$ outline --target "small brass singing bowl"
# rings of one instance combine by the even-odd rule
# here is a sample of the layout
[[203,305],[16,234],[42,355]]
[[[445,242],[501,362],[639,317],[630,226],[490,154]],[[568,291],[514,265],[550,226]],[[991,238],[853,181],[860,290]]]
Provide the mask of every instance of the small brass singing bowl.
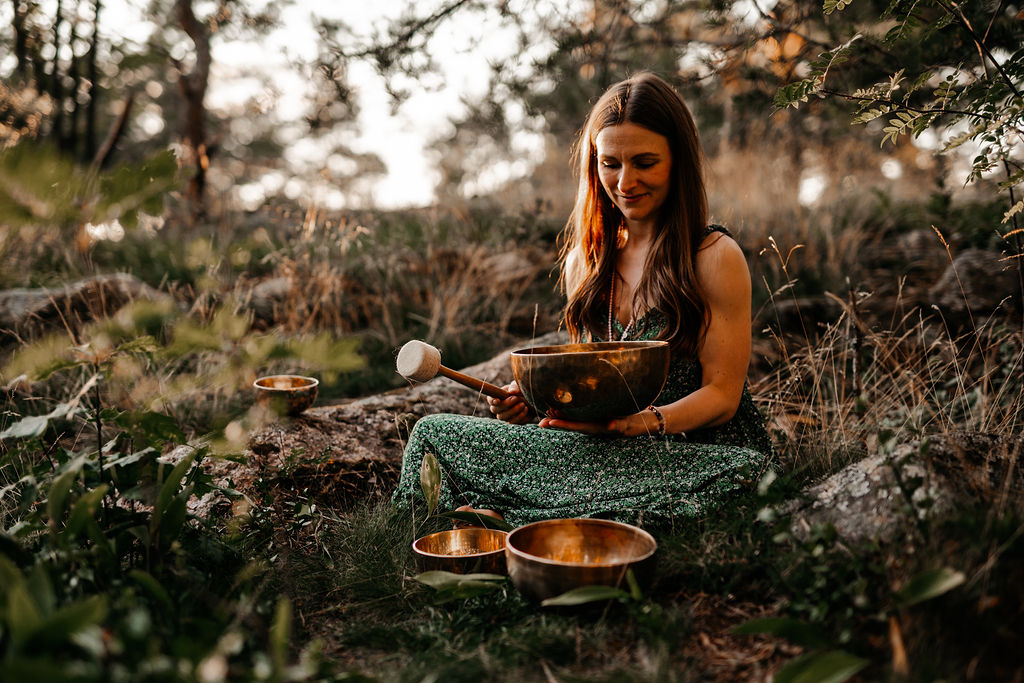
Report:
[[631,569],[640,587],[646,585],[652,577],[657,543],[649,533],[632,525],[600,519],[557,519],[537,522],[519,527],[509,533],[505,551],[508,573],[512,583],[526,599],[540,602],[579,587],[591,585],[608,586],[629,590],[626,575]]
[[467,527],[434,533],[420,538],[413,542],[412,546],[420,571],[446,571],[459,574],[480,573],[506,574],[505,548],[507,532],[501,530],[478,527]]
[[620,341],[531,347],[513,351],[510,356],[513,374],[527,402],[541,415],[555,414],[566,419],[584,421],[606,420],[634,414],[650,406],[661,392],[667,379],[670,355],[668,343],[663,341]]
[[259,378],[254,381],[258,401],[268,403],[272,410],[281,415],[295,416],[303,412],[315,402],[318,394],[318,380],[314,378],[295,375],[273,375]]

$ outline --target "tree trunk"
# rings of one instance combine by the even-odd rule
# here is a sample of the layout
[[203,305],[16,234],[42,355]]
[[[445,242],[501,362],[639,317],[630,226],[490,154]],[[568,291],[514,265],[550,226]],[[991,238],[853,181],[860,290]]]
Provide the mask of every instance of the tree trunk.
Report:
[[54,110],[53,125],[51,136],[57,143],[58,147],[61,147],[64,124],[64,103],[62,77],[60,65],[60,51],[61,45],[60,32],[63,21],[63,0],[57,0],[53,29],[53,35],[54,55],[51,63],[50,84],[50,94],[52,98]]
[[93,28],[87,60],[87,76],[89,83],[88,93],[89,99],[85,115],[85,139],[84,156],[89,159],[95,159],[97,145],[96,118],[99,98],[97,56],[99,39],[99,27],[101,8],[101,0],[94,0]]
[[14,49],[16,60],[15,74],[20,79],[25,79],[28,75],[30,66],[27,53],[28,38],[25,25],[28,11],[27,3],[22,0],[13,0],[13,27],[15,34],[15,44]]
[[80,116],[79,92],[81,85],[82,78],[80,61],[74,51],[78,36],[77,7],[70,24],[70,29],[68,45],[71,52],[70,61],[67,73],[71,78],[73,84],[68,95],[70,109],[68,113],[68,120],[61,142],[62,149],[66,150],[73,158],[79,158],[78,151],[78,123]]
[[196,62],[193,68],[186,73],[182,64],[176,63],[180,76],[178,83],[186,108],[183,135],[186,149],[190,157],[187,161],[194,167],[194,174],[189,183],[187,194],[194,207],[194,213],[197,217],[203,215],[205,208],[205,175],[209,162],[205,125],[205,94],[207,89],[211,59],[208,31],[195,17],[190,0],[176,0],[175,9],[181,27],[193,42],[196,54]]

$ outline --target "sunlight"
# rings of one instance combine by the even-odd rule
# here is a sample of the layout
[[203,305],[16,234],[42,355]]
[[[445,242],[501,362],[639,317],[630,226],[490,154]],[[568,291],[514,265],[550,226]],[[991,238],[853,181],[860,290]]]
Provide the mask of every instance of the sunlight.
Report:
[[809,172],[805,171],[800,181],[798,193],[798,200],[801,205],[806,206],[810,206],[819,201],[828,185],[825,174],[819,171],[815,170]]

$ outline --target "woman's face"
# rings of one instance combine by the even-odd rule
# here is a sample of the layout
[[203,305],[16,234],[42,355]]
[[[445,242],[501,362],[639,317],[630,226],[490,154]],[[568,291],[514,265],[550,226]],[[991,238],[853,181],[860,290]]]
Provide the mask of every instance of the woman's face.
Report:
[[595,143],[600,181],[609,198],[629,222],[644,222],[656,220],[670,190],[672,159],[668,141],[665,137],[639,125],[627,122],[603,128],[596,136]]

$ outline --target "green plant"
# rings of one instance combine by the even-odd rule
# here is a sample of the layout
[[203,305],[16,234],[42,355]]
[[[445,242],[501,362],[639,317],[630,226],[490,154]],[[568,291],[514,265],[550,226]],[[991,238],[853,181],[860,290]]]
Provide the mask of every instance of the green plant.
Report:
[[[163,213],[165,195],[178,185],[178,166],[174,154],[168,150],[158,152],[139,164],[123,164],[109,171],[94,167],[80,168],[49,148],[32,141],[23,141],[0,151],[0,222],[7,226],[0,249],[0,255],[7,263],[15,256],[44,250],[59,257],[58,263],[68,271],[78,270],[93,239],[87,230],[96,226],[117,224],[123,230],[136,228],[141,214],[156,216]],[[51,270],[54,264],[52,255],[49,259]]]
[[[979,182],[998,169],[1004,176],[998,187],[1010,198],[1002,220],[1013,228],[1003,235],[1016,259],[1024,252],[1016,218],[1024,209],[1024,198],[1018,198],[1018,188],[1024,181],[1019,149],[1024,115],[1024,37],[1014,9],[1003,3],[961,3],[938,0],[915,2],[896,0],[886,6],[880,18],[888,30],[879,37],[869,30],[857,33],[841,44],[824,51],[811,63],[808,77],[781,87],[774,100],[778,109],[797,106],[813,97],[832,97],[850,101],[858,108],[853,122],[866,124],[883,119],[882,141],[896,144],[902,135],[918,137],[925,131],[939,126],[949,136],[941,151],[968,149],[973,161],[966,182]],[[836,86],[836,81],[863,75],[876,79],[883,68],[889,72],[871,85]],[[833,15],[845,10],[852,2],[826,0],[823,13]]]

